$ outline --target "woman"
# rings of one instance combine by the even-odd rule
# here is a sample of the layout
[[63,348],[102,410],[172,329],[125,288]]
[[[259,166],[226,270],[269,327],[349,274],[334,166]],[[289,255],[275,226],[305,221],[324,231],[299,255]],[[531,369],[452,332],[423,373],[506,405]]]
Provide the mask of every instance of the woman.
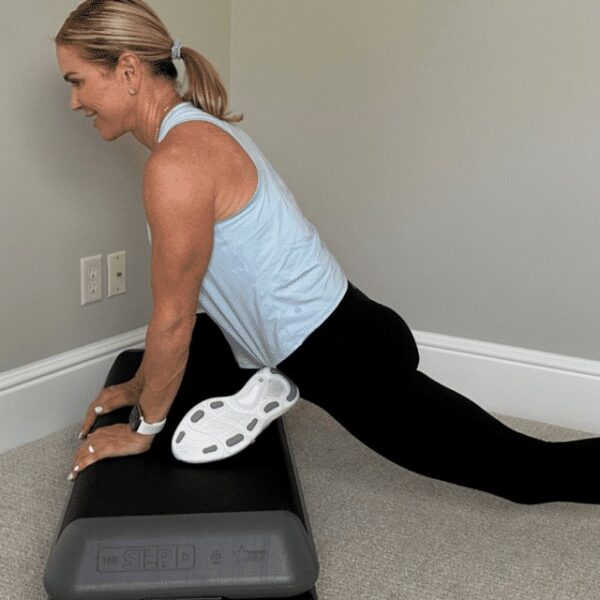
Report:
[[[207,60],[192,49],[173,41],[160,19],[143,0],[87,0],[70,15],[56,37],[58,63],[64,78],[72,84],[71,108],[95,116],[94,125],[106,141],[130,132],[152,152],[144,168],[144,203],[151,240],[153,312],[148,328],[143,363],[132,381],[103,390],[89,407],[80,438],[90,430],[98,413],[138,404],[147,423],[162,423],[171,409],[179,416],[190,407],[171,406],[189,368],[204,372],[195,396],[203,398],[233,393],[261,367],[276,367],[298,385],[303,398],[319,405],[365,445],[401,466],[430,477],[481,490],[521,503],[560,501],[600,503],[600,487],[595,477],[596,458],[600,456],[600,438],[557,443],[535,439],[509,428],[468,399],[436,382],[418,370],[418,349],[408,326],[396,312],[368,297],[350,283],[312,225],[303,216],[287,187],[255,144],[235,123],[242,119],[227,114],[227,94],[218,74]],[[149,449],[154,436],[133,431],[127,424],[97,428],[76,452],[71,477],[102,458],[141,453]],[[182,97],[177,93],[175,59],[184,60],[190,87]],[[198,299],[207,314],[196,315]]]

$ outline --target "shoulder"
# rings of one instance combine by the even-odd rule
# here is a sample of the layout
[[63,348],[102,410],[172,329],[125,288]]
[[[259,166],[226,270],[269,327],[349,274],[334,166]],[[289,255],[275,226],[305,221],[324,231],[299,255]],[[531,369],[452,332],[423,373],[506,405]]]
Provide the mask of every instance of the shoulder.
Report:
[[189,143],[174,143],[176,138],[172,138],[167,144],[159,144],[147,160],[144,167],[143,178],[143,188],[144,202],[148,210],[151,205],[158,210],[159,206],[170,212],[175,206],[191,203],[193,205],[201,204],[214,206],[216,196],[217,182],[214,158],[206,149],[191,149]]
[[210,175],[214,176],[227,160],[228,145],[230,141],[229,134],[216,125],[207,121],[187,121],[172,128],[165,137],[154,149],[146,163],[145,171],[153,171],[180,166],[190,170],[189,177],[197,176],[203,179]]
[[211,128],[219,129],[211,123],[196,121],[186,122],[174,127],[154,149],[144,165],[144,176],[157,176],[168,171],[175,172],[181,177],[191,180],[205,180],[214,170],[216,159],[214,149],[216,132]]
[[162,155],[177,152],[193,157],[207,159],[215,155],[215,151],[220,149],[225,150],[227,143],[231,138],[229,134],[218,126],[208,121],[198,120],[191,120],[179,124],[173,127],[155,148],[153,154]]

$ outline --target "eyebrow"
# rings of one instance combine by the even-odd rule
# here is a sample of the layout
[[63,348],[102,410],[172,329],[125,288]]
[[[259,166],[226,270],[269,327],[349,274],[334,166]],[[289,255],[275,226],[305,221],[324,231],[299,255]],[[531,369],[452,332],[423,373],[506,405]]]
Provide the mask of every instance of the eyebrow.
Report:
[[76,75],[76,73],[72,71],[70,71],[64,75],[63,78],[65,81],[69,82],[69,77],[72,75]]

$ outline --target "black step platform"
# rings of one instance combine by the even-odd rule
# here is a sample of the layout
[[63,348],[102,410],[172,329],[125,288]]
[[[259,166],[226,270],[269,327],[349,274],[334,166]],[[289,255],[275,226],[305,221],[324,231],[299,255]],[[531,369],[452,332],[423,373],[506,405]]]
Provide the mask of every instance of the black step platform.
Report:
[[[82,471],[74,482],[46,567],[44,584],[50,600],[180,600],[274,599],[317,600],[315,586],[319,572],[318,561],[302,493],[287,434],[283,415],[271,423],[248,448],[229,458],[211,463],[191,464],[178,461],[170,454],[171,434],[177,423],[157,435],[149,451],[142,454],[101,460]],[[105,387],[129,380],[135,375],[143,356],[143,350],[126,350],[116,358],[106,380]],[[128,421],[130,407],[99,416],[94,427]]]

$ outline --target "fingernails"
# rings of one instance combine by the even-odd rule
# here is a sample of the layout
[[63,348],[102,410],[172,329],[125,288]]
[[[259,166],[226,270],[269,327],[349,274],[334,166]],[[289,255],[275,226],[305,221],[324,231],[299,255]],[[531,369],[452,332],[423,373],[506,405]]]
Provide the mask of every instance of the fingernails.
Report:
[[95,411],[98,415],[99,414],[103,411],[103,408],[100,406],[96,406],[98,407],[95,407]]
[[85,436],[83,432],[84,431],[80,432],[78,437],[79,437],[80,440],[84,438]]
[[[72,481],[76,478],[75,477],[72,471],[68,476],[67,479],[68,481]],[[74,472],[78,472],[80,468],[79,465],[76,465],[73,470]]]
[[88,448],[89,452],[92,453],[94,452],[94,448],[90,445]]

